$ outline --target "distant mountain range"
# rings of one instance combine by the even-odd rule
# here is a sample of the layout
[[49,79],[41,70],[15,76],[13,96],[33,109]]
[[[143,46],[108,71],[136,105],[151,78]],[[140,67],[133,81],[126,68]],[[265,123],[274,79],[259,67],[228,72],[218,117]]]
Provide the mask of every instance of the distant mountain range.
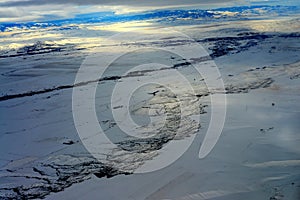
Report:
[[69,25],[83,24],[90,23],[106,23],[127,22],[132,21],[153,20],[159,22],[170,22],[184,20],[202,20],[202,22],[216,20],[234,20],[245,19],[254,17],[276,15],[282,16],[286,16],[299,13],[300,7],[296,6],[276,6],[261,5],[257,6],[251,6],[229,7],[215,9],[203,10],[199,9],[185,10],[158,10],[140,13],[121,14],[117,14],[113,12],[102,12],[83,14],[76,15],[75,17],[71,18],[55,20],[36,22],[30,22],[18,23],[14,22],[8,23],[0,23],[0,31],[4,32],[16,28],[43,28],[56,26]]

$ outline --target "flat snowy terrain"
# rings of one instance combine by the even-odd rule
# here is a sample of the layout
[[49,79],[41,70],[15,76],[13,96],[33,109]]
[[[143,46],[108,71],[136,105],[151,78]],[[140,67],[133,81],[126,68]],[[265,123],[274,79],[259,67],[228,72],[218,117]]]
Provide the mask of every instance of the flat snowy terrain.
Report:
[[[211,23],[196,23],[186,17],[174,26],[172,22],[145,20],[104,25],[90,24],[43,27],[40,32],[30,27],[25,30],[18,28],[0,32],[0,72],[1,76],[0,117],[0,199],[102,199],[113,200],[170,199],[174,200],[237,199],[296,200],[300,198],[300,41],[300,15],[242,18],[238,20],[217,20],[224,15],[219,13]],[[211,97],[219,94],[226,96],[226,113],[224,126],[220,137],[208,155],[199,160],[199,149],[203,142],[211,120],[212,111]],[[169,151],[178,153],[178,159],[161,169],[139,174],[145,166]],[[97,138],[89,124],[93,121],[89,115],[93,110],[98,123],[109,139],[117,145],[106,148],[105,141],[94,148],[89,148]],[[208,87],[206,74],[198,74],[193,66],[217,68],[221,74],[214,79],[223,81],[225,89]],[[96,72],[103,69],[109,57],[116,58],[101,77]],[[80,68],[90,72],[79,81]],[[138,126],[130,126],[127,113]],[[200,54],[184,51],[195,48]],[[131,93],[127,92],[135,85],[140,86]],[[174,142],[176,148],[168,147],[169,142]],[[74,91],[80,95],[74,102]],[[88,94],[95,89],[95,96]],[[182,52],[183,57],[173,52]],[[77,119],[75,109],[80,115]],[[224,13],[231,16],[235,13]],[[123,131],[129,135],[124,136]]]

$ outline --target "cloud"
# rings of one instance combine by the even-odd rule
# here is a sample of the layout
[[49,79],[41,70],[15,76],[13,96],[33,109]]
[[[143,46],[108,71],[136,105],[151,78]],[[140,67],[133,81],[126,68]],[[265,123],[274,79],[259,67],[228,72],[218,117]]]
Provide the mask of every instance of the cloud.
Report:
[[159,1],[149,0],[114,0],[116,1],[108,0],[71,0],[67,1],[57,0],[50,0],[52,1],[46,0],[11,0],[9,1],[5,1],[1,3],[0,2],[0,6],[8,6],[12,7],[19,6],[45,5],[56,4],[62,4],[85,5],[98,5],[119,6],[144,7],[155,7],[166,6],[170,7],[179,5],[182,6],[200,5],[203,4],[222,4],[226,2],[240,2],[244,0],[209,0],[211,1],[205,0],[163,0]]
[[63,7],[63,5],[41,5],[39,6],[24,6],[10,7],[0,6],[0,22],[12,22],[33,21],[38,21],[44,19],[45,16],[57,16],[57,18],[63,18],[72,16],[70,14],[74,12],[74,7],[70,7],[70,6]]
[[0,0],[0,22],[13,22],[36,21],[45,21],[50,19],[61,19],[73,17],[77,14],[108,11],[112,11],[118,14],[133,12],[140,12],[158,9],[187,8],[187,9],[194,8],[198,8],[203,9],[221,7],[236,6],[256,4],[279,4],[275,2],[280,2],[285,5],[289,2],[293,4],[297,3],[300,0],[287,0],[283,1],[275,0],[70,0],[66,1],[60,0]]
[[174,0],[162,0],[158,1],[152,0],[114,0],[116,1],[108,0],[71,0],[67,1],[57,0],[2,0],[0,3],[0,22],[20,22],[33,20],[34,21],[41,21],[48,20],[50,15],[53,18],[66,18],[71,17],[77,14],[107,11],[113,11],[117,13],[139,12],[157,9],[182,8],[186,8],[192,6],[197,6],[202,8],[206,8],[212,5],[224,6],[228,3],[240,3],[245,1],[243,0]]

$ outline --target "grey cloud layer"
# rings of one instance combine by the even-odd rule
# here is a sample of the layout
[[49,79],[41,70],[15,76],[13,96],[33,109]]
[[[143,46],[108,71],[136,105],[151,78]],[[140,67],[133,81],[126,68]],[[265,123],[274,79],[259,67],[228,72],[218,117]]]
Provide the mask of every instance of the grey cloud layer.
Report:
[[[230,2],[234,2],[234,0],[163,0],[158,1],[152,0],[118,0],[114,1],[110,0],[71,0],[67,1],[57,0],[21,0],[19,1],[9,1],[2,3],[0,3],[0,6],[14,7],[15,6],[29,6],[36,5],[57,4],[64,4],[85,5],[105,5],[110,6],[108,5],[115,6],[119,5],[122,6],[131,6],[135,7],[144,6],[151,6],[155,7],[164,6],[177,6],[179,5],[186,6],[204,4],[213,4]],[[244,0],[235,0],[237,2],[241,2]]]
[[[80,13],[84,13],[104,11],[108,10],[111,11],[122,11],[122,8],[132,8],[132,10],[136,10],[142,11],[154,9],[166,8],[198,6],[204,5],[210,7],[210,5],[214,6],[223,5],[227,3],[234,3],[243,4],[247,0],[70,0],[66,1],[58,0],[6,0],[2,1],[0,0],[0,22],[19,22],[26,21],[34,19],[36,21],[42,21],[46,19],[50,14],[59,18],[65,18]],[[86,6],[88,7],[78,7],[81,6]]]

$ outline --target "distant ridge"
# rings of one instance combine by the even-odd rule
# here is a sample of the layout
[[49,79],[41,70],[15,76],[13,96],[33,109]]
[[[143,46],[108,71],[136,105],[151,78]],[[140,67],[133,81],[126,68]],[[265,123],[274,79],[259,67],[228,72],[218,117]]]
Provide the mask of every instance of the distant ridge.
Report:
[[[44,28],[56,26],[58,27],[64,25],[73,25],[85,23],[107,23],[126,22],[142,20],[159,20],[160,22],[165,21],[174,21],[182,19],[201,19],[210,20],[225,19],[231,20],[244,18],[263,15],[272,13],[283,16],[295,13],[295,14],[299,13],[300,8],[296,6],[276,6],[261,5],[257,6],[251,6],[229,7],[205,10],[198,9],[184,10],[156,10],[148,12],[139,13],[121,14],[116,14],[113,12],[104,12],[90,13],[77,15],[73,18],[45,21],[35,22],[13,23],[15,22],[7,23],[0,23],[0,32],[8,31],[13,28],[27,29],[30,28]],[[234,15],[226,15],[226,12],[234,13]]]

